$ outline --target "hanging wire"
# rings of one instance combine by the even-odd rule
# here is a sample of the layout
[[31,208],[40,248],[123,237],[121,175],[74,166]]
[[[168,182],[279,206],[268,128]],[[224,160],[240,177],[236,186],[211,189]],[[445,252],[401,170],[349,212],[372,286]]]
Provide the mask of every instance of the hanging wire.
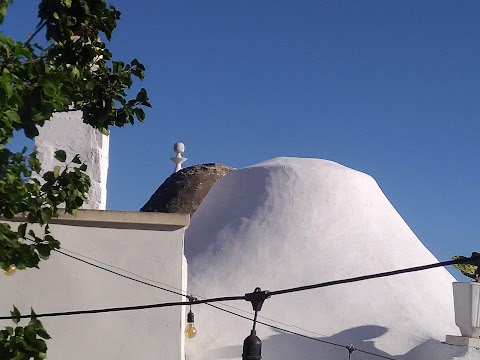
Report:
[[[269,292],[269,296],[278,295],[309,290],[317,288],[362,281],[374,278],[387,277],[399,274],[424,270],[442,266],[464,263],[468,263],[479,260],[480,256],[474,256],[467,258],[461,258],[443,262],[392,271],[345,279],[298,287]],[[94,313],[104,312],[114,311],[141,309],[179,305],[198,304],[229,301],[245,300],[245,295],[238,295],[236,296],[230,296],[206,299],[189,302],[182,302],[144,305],[129,307],[103,309],[83,310],[71,312],[63,312],[39,314],[37,317],[56,316],[63,314],[68,315]],[[108,269],[103,269],[134,281],[139,281],[139,280],[120,274]],[[10,319],[12,316],[3,316],[0,320]],[[170,290],[161,287],[162,290],[172,292],[174,292]],[[152,286],[154,285],[143,282],[145,285]],[[185,295],[175,292],[173,293],[184,296]],[[77,260],[85,262],[84,260],[78,259]],[[72,257],[72,255],[62,254]],[[102,268],[97,265],[92,266]],[[24,317],[29,317],[25,315]]]
[[[419,266],[395,270],[391,271],[360,276],[331,281],[297,287],[278,290],[270,292],[270,296],[280,295],[290,293],[298,292],[348,283],[363,281],[377,278],[388,277],[401,274],[422,271],[434,268],[457,264],[470,263],[480,260],[480,255],[476,255],[466,258],[461,258]],[[127,276],[88,262],[84,260],[58,250],[55,250],[65,255],[88,264],[131,280],[143,283],[152,287],[153,285],[141,281]],[[185,295],[168,289],[162,288],[164,290],[178,295],[185,296]],[[235,296],[235,300],[239,300],[239,296]]]
[[[170,307],[187,305],[213,303],[218,302],[229,301],[244,300],[244,296],[231,296],[227,297],[211,298],[210,299],[190,301],[184,302],[172,302],[141,305],[121,307],[117,307],[98,309],[80,310],[72,311],[56,312],[35,314],[37,318],[44,317],[54,317],[89,314],[102,313],[116,312],[125,311],[140,310],[158,308]],[[14,318],[11,314],[10,316],[4,316],[0,317],[0,320],[8,320]],[[20,315],[15,318],[30,318],[32,315]]]
[[[210,303],[206,303],[208,306],[243,319],[249,320],[268,327],[294,335],[317,341],[326,344],[341,347],[345,347],[343,345],[311,337],[277,326],[256,320],[257,317],[265,319],[284,326],[297,328],[303,331],[315,334],[325,338],[326,335],[299,327],[297,326],[288,324],[272,319],[266,317],[258,316],[258,312],[255,313],[255,318],[251,318],[223,308],[217,305],[214,305]],[[172,292],[171,291],[162,287],[147,283],[111,270],[66,253],[64,251],[67,251],[74,254],[113,268],[126,272],[139,277],[145,280],[162,284],[164,286],[184,292],[182,290],[154,280],[146,278],[133,272],[121,268],[75,252],[62,247],[63,251],[57,250],[60,254],[64,255],[86,264],[122,277],[134,281],[156,288],[160,290]],[[190,302],[190,299],[197,300],[193,295],[187,294],[183,294],[179,292],[173,292],[176,294],[185,296]],[[251,313],[227,304],[222,304],[223,305],[249,314]],[[191,303],[189,303],[190,309],[191,311]],[[376,356],[378,355],[374,354],[372,355]]]
[[256,330],[256,326],[257,322],[258,311],[255,310],[254,315],[253,323],[253,327],[252,330]]
[[[347,346],[326,340],[318,338],[313,337],[289,330],[270,324],[261,321],[257,321],[257,323],[271,328],[280,331],[296,336],[321,343],[341,348],[348,348]],[[207,305],[214,308],[244,319],[246,320],[253,321],[253,319],[222,308],[216,305],[210,304],[209,303],[205,305]],[[383,355],[377,354],[357,348],[355,348],[355,351],[364,353],[372,356],[389,360],[395,360],[395,359]],[[321,335],[325,338],[327,336]]]
[[[73,251],[62,246],[61,250],[54,250],[64,255],[69,256],[69,257],[87,264],[123,277],[123,275],[116,272],[82,259],[76,257],[72,255],[67,254],[63,253],[65,252],[76,255],[82,258],[90,260],[109,267],[137,277],[146,281],[152,282],[174,290],[175,292],[172,291],[172,293],[183,296],[187,297],[189,294],[181,289],[175,287],[143,276],[139,274],[125,269],[99,260]],[[126,278],[142,283],[137,279],[126,277]],[[163,287],[154,286],[151,284],[147,284],[149,285],[163,290]]]
[[100,269],[111,273],[124,278],[152,287],[171,293],[182,296],[188,296],[176,291],[148,283],[144,281],[137,279],[131,277],[112,270],[103,267],[92,263],[75,256],[62,251],[57,249],[56,252],[57,252],[63,255],[74,259],[81,262],[85,263],[89,265]]
[[[115,269],[128,273],[144,280],[159,284],[165,287],[179,291],[172,293],[185,296],[187,299],[193,295],[173,286],[151,279],[142,276],[138,274],[122,268],[103,262],[99,260],[73,251],[62,246],[62,251],[55,250],[63,255],[64,255],[86,264],[130,280],[138,282],[161,290],[168,291],[162,287],[147,283],[131,277],[125,276],[122,274],[79,258],[63,253],[68,252]],[[323,337],[327,337],[324,334],[306,329],[303,328],[296,325],[288,324],[263,316],[259,315],[258,318],[263,319],[285,326],[314,334]],[[223,303],[222,306],[223,306],[251,315],[252,313],[228,304]],[[248,319],[248,317],[242,316],[234,312],[229,311],[217,306],[210,304],[206,304],[217,309]],[[206,299],[206,297],[195,294],[199,298]]]
[[[308,290],[341,284],[361,281],[375,278],[386,277],[404,273],[420,271],[443,266],[464,263],[469,263],[473,261],[478,261],[479,255],[467,258],[463,258],[420,266],[380,273],[339,280],[304,286],[293,288],[279,290],[270,292],[270,295],[277,295]],[[245,300],[245,295],[233,296],[207,299],[184,302],[176,302],[112,308],[84,310],[38,314],[37,317],[53,317],[74,315],[100,313],[124,311],[158,308],[198,304],[209,304],[217,302],[240,300]],[[104,270],[134,281],[140,282],[146,285],[183,296],[185,295],[135,279],[88,262],[84,260],[63,252],[59,251],[62,254]],[[267,326],[288,333],[335,346],[345,347],[346,346],[311,337],[265,323],[261,323]],[[393,359],[385,356],[358,349],[354,350],[374,356],[391,360]],[[243,316],[218,307],[214,306],[216,308],[250,320],[249,318]],[[12,316],[3,316],[0,320],[5,320],[12,319]],[[19,318],[29,318],[31,315],[20,315]],[[347,347],[349,351],[349,355],[351,355],[349,348]],[[255,316],[254,321],[257,322]]]
[[298,292],[331,286],[362,281],[372,279],[392,276],[407,273],[422,271],[429,269],[463,263],[470,263],[480,260],[480,256],[476,255],[468,258],[456,259],[419,266],[379,273],[355,277],[348,278],[309,285],[272,291],[270,293],[271,296],[284,294]]

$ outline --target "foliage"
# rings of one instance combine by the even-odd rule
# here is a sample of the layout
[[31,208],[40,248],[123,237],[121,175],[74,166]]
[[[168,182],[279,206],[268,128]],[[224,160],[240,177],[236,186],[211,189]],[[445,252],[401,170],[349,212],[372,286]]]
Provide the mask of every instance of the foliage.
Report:
[[[454,264],[453,266],[461,271],[463,275],[473,279],[474,281],[479,282],[480,282],[480,253],[476,252],[473,252],[471,256],[473,258],[475,257],[479,259],[477,261],[473,261],[470,263],[458,264]],[[453,258],[454,260],[459,259],[466,259],[466,257],[462,256],[454,256]]]
[[11,327],[7,327],[3,330],[0,331],[0,359],[27,360],[32,358],[35,360],[42,360],[46,358],[47,346],[44,339],[50,339],[50,337],[44,328],[41,322],[36,318],[36,314],[31,310],[31,318],[27,326],[24,327],[18,326],[20,319],[20,314],[17,308],[15,306],[14,309],[11,313],[13,321],[17,325],[15,328]]
[[[58,166],[43,173],[35,153],[26,154],[26,150],[15,153],[6,148],[16,131],[23,131],[27,138],[33,139],[38,133],[38,128],[51,118],[52,114],[59,111],[76,110],[82,111],[84,122],[106,134],[110,126],[121,126],[145,119],[144,106],[150,106],[145,89],[141,89],[134,98],[128,100],[126,92],[132,85],[135,77],[143,80],[145,67],[136,59],[127,64],[112,59],[112,54],[100,39],[100,35],[109,40],[121,13],[101,0],[41,0],[38,9],[39,22],[35,33],[26,41],[22,43],[0,33],[0,216],[9,220],[21,212],[26,216],[29,224],[21,224],[16,230],[5,223],[0,223],[0,267],[5,270],[12,264],[21,269],[28,267],[38,267],[40,260],[48,258],[52,250],[59,247],[59,243],[49,234],[47,224],[53,218],[57,217],[61,206],[72,215],[85,201],[90,182],[85,172],[86,166],[77,155],[67,165],[64,151],[57,151],[55,158],[67,166]],[[45,29],[47,46],[32,43],[33,37]],[[30,224],[41,224],[43,234],[38,237]],[[4,13],[10,1],[0,0],[0,14]]]
[[[60,244],[49,232],[48,223],[62,211],[72,214],[86,201],[90,180],[85,171],[87,167],[77,155],[68,160],[64,151],[60,149],[55,152],[55,157],[60,164],[52,169],[42,169],[35,152],[27,154],[27,147],[21,152],[13,152],[7,148],[17,132],[23,131],[27,138],[32,139],[39,134],[39,128],[57,112],[78,110],[82,112],[84,122],[107,135],[111,126],[119,127],[145,119],[144,107],[150,107],[146,90],[142,88],[132,99],[128,97],[127,90],[131,88],[135,78],[143,80],[145,67],[136,59],[126,63],[114,59],[103,40],[110,40],[121,13],[103,0],[40,0],[38,11],[39,22],[33,34],[25,41],[18,41],[0,32],[0,219],[9,220],[22,213],[26,221],[16,228],[0,221],[0,267],[5,271],[13,265],[18,269],[38,267],[40,261],[48,258],[53,250],[59,248]],[[36,351],[32,358],[41,359],[46,348],[42,340],[35,340],[36,334],[42,338],[48,338],[39,321],[32,317],[31,323],[25,328],[6,328],[0,334],[0,359],[30,359],[29,350]],[[0,0],[0,26],[10,5],[14,0]],[[33,42],[34,38],[41,33],[45,34],[46,42],[42,45]],[[12,356],[16,350],[18,355]]]
[[[12,265],[21,270],[27,267],[38,266],[40,259],[47,259],[51,251],[59,247],[60,243],[50,235],[47,222],[58,214],[60,205],[64,206],[66,211],[73,213],[86,199],[85,195],[90,185],[90,180],[85,173],[86,165],[82,164],[78,156],[74,157],[70,163],[65,165],[63,169],[59,166],[55,166],[53,170],[48,171],[43,174],[42,183],[36,178],[31,177],[33,172],[40,169],[40,165],[34,154],[26,157],[24,148],[23,152],[14,154],[8,160],[7,166],[0,167],[0,189],[2,189],[2,196],[0,200],[0,210],[5,218],[10,219],[19,213],[27,214],[27,220],[32,223],[37,223],[43,226],[43,237],[37,236],[33,229],[27,229],[28,223],[22,223],[14,232],[7,223],[0,223],[0,265],[4,269]],[[55,158],[64,164],[67,156],[62,149],[55,152]],[[80,164],[80,166],[71,168],[72,164]]]

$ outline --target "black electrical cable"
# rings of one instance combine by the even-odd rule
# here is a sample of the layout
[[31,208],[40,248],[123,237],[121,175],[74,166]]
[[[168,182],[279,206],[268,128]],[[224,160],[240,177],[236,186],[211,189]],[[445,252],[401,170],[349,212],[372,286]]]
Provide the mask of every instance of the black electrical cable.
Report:
[[[74,259],[103,270],[109,272],[127,279],[131,280],[156,288],[160,290],[172,292],[179,295],[185,296],[189,296],[160,287],[122,274],[103,267],[92,263],[75,256],[71,255],[59,250],[55,250],[59,253]],[[323,340],[311,337],[285,329],[280,327],[262,322],[257,320],[256,322],[259,324],[270,327],[274,329],[292,334],[321,342],[327,344],[341,347],[345,347],[342,345]],[[255,320],[248,317],[223,308],[217,306],[209,303],[205,304],[216,309],[247,320],[253,321]],[[290,326],[290,325],[278,322],[272,319],[265,318],[267,319],[281,324],[285,326]],[[103,264],[110,266],[112,266],[104,263]],[[63,249],[70,252],[70,250]],[[125,272],[127,270],[121,269]],[[140,275],[134,274],[138,277]],[[326,336],[322,334],[318,335]]]
[[[87,259],[106,266],[109,268],[115,269],[134,276],[140,279],[154,283],[162,285],[164,287],[172,289],[178,294],[181,294],[186,297],[189,295],[187,292],[173,286],[143,276],[131,271],[125,269],[99,260],[76,252],[66,248],[62,246],[61,250],[70,254],[76,255],[82,258],[82,260],[72,256],[74,259],[79,260],[86,264],[91,265],[100,269],[104,270],[109,271],[103,267],[92,263],[83,259]],[[111,272],[118,275],[116,272],[110,271]],[[132,280],[138,281],[136,278]],[[127,278],[131,280],[133,278]],[[154,286],[151,283],[150,286]],[[162,287],[156,287],[160,289]]]
[[[468,258],[463,258],[442,262],[387,272],[363,276],[327,282],[299,287],[280,290],[270,292],[271,296],[308,290],[323,287],[366,280],[374,278],[386,277],[409,272],[420,271],[437,267],[455,264],[476,262],[480,259],[480,255]],[[125,311],[176,306],[202,304],[228,301],[245,300],[245,295],[233,296],[214,298],[184,302],[178,302],[154,304],[134,306],[101,309],[83,310],[64,312],[37,314],[37,317],[50,317],[98,313]],[[12,316],[2,316],[0,320],[12,319]],[[20,318],[27,318],[31,315],[21,315]]]
[[[390,276],[410,272],[424,270],[436,267],[451,265],[455,263],[462,263],[457,260],[453,260],[444,262],[426,265],[413,268],[402,269],[394,271],[364,276],[353,278],[330,282],[333,285],[350,282],[365,280],[372,278]],[[286,333],[333,346],[349,349],[351,345],[347,346],[339,344],[329,341],[309,336],[283,328],[260,321],[248,317],[209,303],[205,304],[216,309],[244,319],[255,322]],[[173,291],[124,275],[89,262],[69,254],[56,250],[62,254],[95,267],[137,282],[162,290],[174,293],[178,295],[189,296]],[[285,293],[299,291],[308,290],[308,288],[317,288],[326,286],[330,283],[322,283],[313,285],[288,289],[283,290],[282,293]],[[354,350],[368,355],[389,360],[394,360],[393,358],[363,350],[355,347]],[[279,292],[273,292],[276,294],[282,294]],[[188,304],[193,304],[189,300]],[[287,324],[283,324],[281,325],[291,326]],[[275,320],[269,319],[269,320],[277,322]]]
[[[288,330],[283,328],[260,321],[257,320],[257,324],[260,324],[274,329],[292,334],[303,337],[321,342],[329,345],[333,345],[339,347],[346,347],[343,345],[339,344],[328,341],[315,338]],[[207,304],[207,305],[217,309],[233,315],[250,321],[254,321],[254,319],[231,311],[217,306],[212,304]]]
[[[213,298],[202,300],[196,300],[184,302],[173,302],[152,304],[132,306],[97,309],[83,310],[60,312],[44,313],[36,314],[36,318],[45,317],[53,317],[88,314],[127,311],[149,309],[188,305],[202,304],[220,302],[227,301],[244,300],[246,296],[242,295],[243,296],[233,296],[225,297]],[[4,316],[0,317],[0,320],[8,320],[15,317],[11,315],[9,316]],[[21,315],[16,318],[30,318],[30,315]]]
[[[219,307],[210,303],[217,302],[239,300],[245,300],[245,296],[235,296],[197,300],[197,299],[186,302],[176,302],[124,307],[86,310],[38,314],[37,317],[52,317],[110,312],[126,311],[187,305],[198,304],[206,304],[220,310],[245,319],[252,321],[250,318]],[[468,263],[474,261],[478,261],[478,256],[468,258],[458,259],[415,267],[386,272],[363,276],[327,282],[299,287],[286,289],[270,292],[270,295],[277,295],[308,290],[323,287],[346,283],[355,282],[376,278],[391,276],[399,274],[425,270],[438,267],[462,263]],[[161,290],[166,291],[183,296],[189,296],[133,278],[124,275],[97,265],[63,252],[57,251],[64,255],[117,275]],[[262,322],[256,321],[257,323],[288,333],[315,341],[348,349],[350,347],[309,336]],[[355,350],[369,355],[391,360],[392,358],[355,348]],[[12,315],[5,317],[0,317],[0,320],[12,319]],[[20,318],[27,318],[31,315],[20,315]]]
[[[63,251],[55,250],[58,252],[69,257],[82,262],[86,264],[114,274],[136,282],[142,283],[160,290],[169,291],[163,287],[159,286],[139,280],[135,278],[130,277],[90,262],[72,255],[66,254],[63,252],[66,251],[99,263],[109,267],[111,267],[136,276],[142,279],[153,282],[158,283],[164,286],[180,291],[182,290],[166,284],[150,279],[144,277],[140,275],[130,271],[124,269],[98,260],[75,252],[71,250],[62,247]],[[326,337],[325,335],[302,328],[295,325],[286,324],[276,320],[266,317],[258,315],[258,317],[284,326],[292,327],[324,337]],[[249,313],[244,310],[227,304],[222,305],[242,312]],[[174,293],[189,298],[192,294],[176,292],[172,291]],[[231,313],[249,320],[249,318],[241,315],[234,312],[229,312]],[[228,312],[228,311],[210,304],[206,304],[221,310]],[[206,297],[195,295],[198,298],[206,299]]]
[[[190,295],[186,295],[166,289],[162,287],[145,282],[122,274],[103,267],[69,254],[67,254],[63,251],[57,250],[57,252],[74,259],[95,267],[106,271],[125,278],[156,288],[160,290],[171,292],[180,295],[188,297]],[[347,346],[316,338],[312,337],[289,330],[257,320],[256,323],[284,332],[294,335],[312,340],[334,346],[340,347],[347,348]],[[252,319],[248,317],[220,307],[209,303],[205,304],[218,310],[223,311],[230,314],[250,321],[255,321],[255,318]],[[372,353],[359,349],[355,348],[356,351],[363,352],[370,355],[379,357],[391,360],[393,359],[380,355]],[[290,326],[290,325],[281,323],[282,325],[286,326]],[[266,318],[269,320],[280,323],[274,320]],[[112,266],[104,263],[103,264],[110,266]],[[325,337],[325,335],[319,334],[320,335]],[[138,277],[140,275],[134,274]],[[190,300],[188,304],[191,304]],[[258,313],[254,315],[257,316]],[[122,269],[120,270],[127,271]],[[70,250],[66,250],[70,252]],[[307,330],[301,329],[307,331]]]
[[419,271],[456,264],[468,263],[480,261],[480,256],[471,256],[473,257],[457,259],[425,265],[407,268],[391,271],[367,275],[331,281],[315,284],[273,291],[269,292],[271,296],[303,291],[336,285],[361,281],[378,278],[393,276],[395,275]]
[[[256,324],[260,324],[271,328],[277,330],[297,336],[322,343],[334,346],[348,349],[348,346],[343,345],[339,344],[329,341],[317,338],[312,337],[286,329],[257,320]],[[212,304],[207,303],[206,305],[210,306],[217,309],[233,315],[253,322],[254,319],[248,317],[217,306]],[[361,352],[369,355],[390,360],[394,360],[394,359],[383,355],[377,354],[356,348],[355,347],[355,351]]]
[[120,273],[103,267],[87,261],[73,255],[69,254],[57,249],[56,252],[57,252],[66,256],[87,264],[94,267],[98,268],[116,275],[127,279],[135,281],[142,284],[162,290],[171,293],[182,296],[188,296],[179,292],[168,289],[155,285],[146,282]]

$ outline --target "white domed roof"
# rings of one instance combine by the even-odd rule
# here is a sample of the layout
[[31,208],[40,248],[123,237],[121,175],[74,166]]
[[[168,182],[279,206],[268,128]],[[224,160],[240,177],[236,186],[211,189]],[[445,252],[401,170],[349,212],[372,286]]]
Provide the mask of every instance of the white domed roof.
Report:
[[[273,290],[387,271],[438,262],[418,239],[384,195],[372,177],[330,161],[316,159],[276,158],[229,174],[217,181],[193,217],[186,236],[186,254],[189,265],[189,291],[207,297],[246,294],[258,286],[264,289]],[[272,297],[265,302],[259,315],[278,321],[284,325],[263,319],[259,320],[303,334],[339,344],[352,344],[358,348],[388,357],[404,355],[404,360],[449,360],[462,354],[463,348],[441,344],[447,334],[460,334],[454,322],[452,288],[453,277],[442,267],[431,270]],[[243,339],[249,334],[252,323],[203,305],[195,307],[198,335],[194,342],[187,342],[188,359],[241,359]],[[348,358],[346,349],[304,339],[259,325],[256,332],[263,342],[264,359],[315,359],[344,360]],[[250,304],[242,301],[227,304],[251,312]],[[375,358],[356,352],[353,358],[357,360]]]

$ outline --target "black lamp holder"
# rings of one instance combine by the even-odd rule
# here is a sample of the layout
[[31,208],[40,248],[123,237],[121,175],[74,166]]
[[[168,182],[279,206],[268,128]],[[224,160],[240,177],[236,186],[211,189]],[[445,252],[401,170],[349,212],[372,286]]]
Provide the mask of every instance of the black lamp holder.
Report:
[[251,302],[253,309],[255,313],[253,323],[253,328],[250,335],[244,340],[242,358],[242,360],[261,360],[262,358],[261,353],[262,343],[260,339],[256,336],[255,325],[256,327],[257,315],[260,310],[261,310],[263,303],[266,299],[270,297],[270,291],[263,291],[258,287],[251,293],[245,294],[245,300]]
[[266,299],[270,298],[270,291],[267,290],[263,291],[258,287],[256,288],[255,288],[254,292],[245,294],[245,300],[251,302],[254,311],[257,312],[261,310],[263,303]]

